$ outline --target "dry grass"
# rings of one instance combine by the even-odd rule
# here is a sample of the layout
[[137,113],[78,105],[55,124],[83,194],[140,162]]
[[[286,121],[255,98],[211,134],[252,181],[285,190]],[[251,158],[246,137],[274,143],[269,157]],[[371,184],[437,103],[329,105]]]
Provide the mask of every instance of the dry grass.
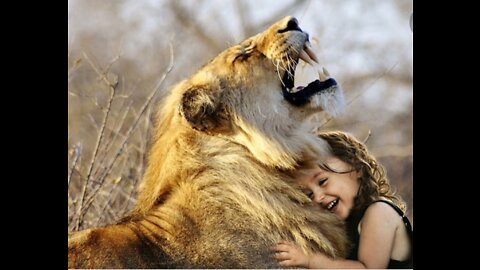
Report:
[[[106,101],[100,104],[98,96],[93,96],[95,109],[87,115],[91,122],[95,136],[95,144],[82,152],[83,144],[78,142],[69,148],[69,162],[71,166],[69,170],[68,183],[69,230],[78,230],[89,227],[111,223],[127,213],[135,201],[137,184],[144,172],[148,143],[148,135],[152,126],[150,120],[152,100],[159,91],[166,77],[173,68],[173,49],[170,45],[170,63],[154,88],[137,111],[130,106],[131,102],[125,107],[115,107],[118,109],[112,109],[112,105],[118,98],[123,105],[131,96],[120,95],[117,91],[118,85],[118,76],[108,71],[110,66],[103,68],[94,63],[85,52],[83,54],[89,65],[99,78],[95,84],[103,84],[103,88],[99,85],[95,85],[108,93]],[[87,92],[82,95],[87,104],[93,98]],[[99,91],[98,95],[105,94]],[[101,119],[99,124],[97,119]]]

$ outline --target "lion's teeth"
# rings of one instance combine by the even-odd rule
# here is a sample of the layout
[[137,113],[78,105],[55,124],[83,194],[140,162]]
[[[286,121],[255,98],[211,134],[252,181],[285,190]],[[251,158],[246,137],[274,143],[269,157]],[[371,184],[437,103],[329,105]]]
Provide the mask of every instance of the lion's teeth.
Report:
[[307,41],[304,46],[304,50],[312,60],[316,63],[318,63],[318,59],[315,54],[311,48],[311,46],[309,42]]
[[321,68],[323,69],[323,73],[327,76],[328,79],[330,76],[330,75],[328,71],[325,67]]
[[313,63],[311,58],[310,60],[310,57],[308,53],[307,54],[305,50],[301,50],[299,56],[299,58],[306,62],[307,63],[313,66],[314,65],[314,61]]
[[327,80],[327,78],[322,70],[319,69],[318,72],[319,76],[319,80],[322,82]]

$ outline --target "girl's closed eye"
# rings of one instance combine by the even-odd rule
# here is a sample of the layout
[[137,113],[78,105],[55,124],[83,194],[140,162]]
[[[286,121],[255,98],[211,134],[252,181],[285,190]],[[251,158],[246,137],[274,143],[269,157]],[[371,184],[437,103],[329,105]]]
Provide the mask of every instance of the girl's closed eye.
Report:
[[318,183],[319,186],[324,186],[326,183],[328,179],[329,178],[323,178],[325,179],[320,179]]

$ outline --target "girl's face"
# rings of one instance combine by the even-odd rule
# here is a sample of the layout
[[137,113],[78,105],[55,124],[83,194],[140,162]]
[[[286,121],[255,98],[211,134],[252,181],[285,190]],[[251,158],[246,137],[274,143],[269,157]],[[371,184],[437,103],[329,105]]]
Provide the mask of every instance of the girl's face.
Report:
[[335,171],[340,173],[333,172],[319,168],[309,170],[306,174],[299,177],[299,183],[303,190],[314,202],[319,204],[329,211],[335,214],[344,220],[348,217],[354,205],[354,201],[359,189],[359,177],[362,175],[356,171],[352,171],[352,166],[335,157],[333,157],[328,159],[326,163],[328,167]]

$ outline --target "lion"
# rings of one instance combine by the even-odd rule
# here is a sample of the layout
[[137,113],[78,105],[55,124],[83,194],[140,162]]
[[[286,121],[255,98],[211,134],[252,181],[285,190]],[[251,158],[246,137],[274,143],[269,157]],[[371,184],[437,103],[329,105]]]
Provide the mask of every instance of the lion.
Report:
[[295,176],[305,168],[311,168],[330,154],[328,144],[312,132],[314,122],[309,120],[313,114],[324,111],[334,116],[345,110],[342,91],[334,79],[327,77],[326,71],[319,71],[319,79],[304,87],[294,87],[295,69],[300,59],[311,64],[318,61],[310,47],[308,34],[301,29],[296,18],[289,16],[275,23],[266,30],[222,52],[189,78],[177,84],[163,101],[158,111],[153,140],[146,171],[140,187],[136,204],[130,213],[115,224],[100,228],[94,228],[68,234],[68,268],[277,268],[277,262],[273,257],[272,246],[281,239],[295,242],[307,252],[323,252],[332,257],[344,257],[348,246],[343,224],[336,216],[315,205],[295,184]]

